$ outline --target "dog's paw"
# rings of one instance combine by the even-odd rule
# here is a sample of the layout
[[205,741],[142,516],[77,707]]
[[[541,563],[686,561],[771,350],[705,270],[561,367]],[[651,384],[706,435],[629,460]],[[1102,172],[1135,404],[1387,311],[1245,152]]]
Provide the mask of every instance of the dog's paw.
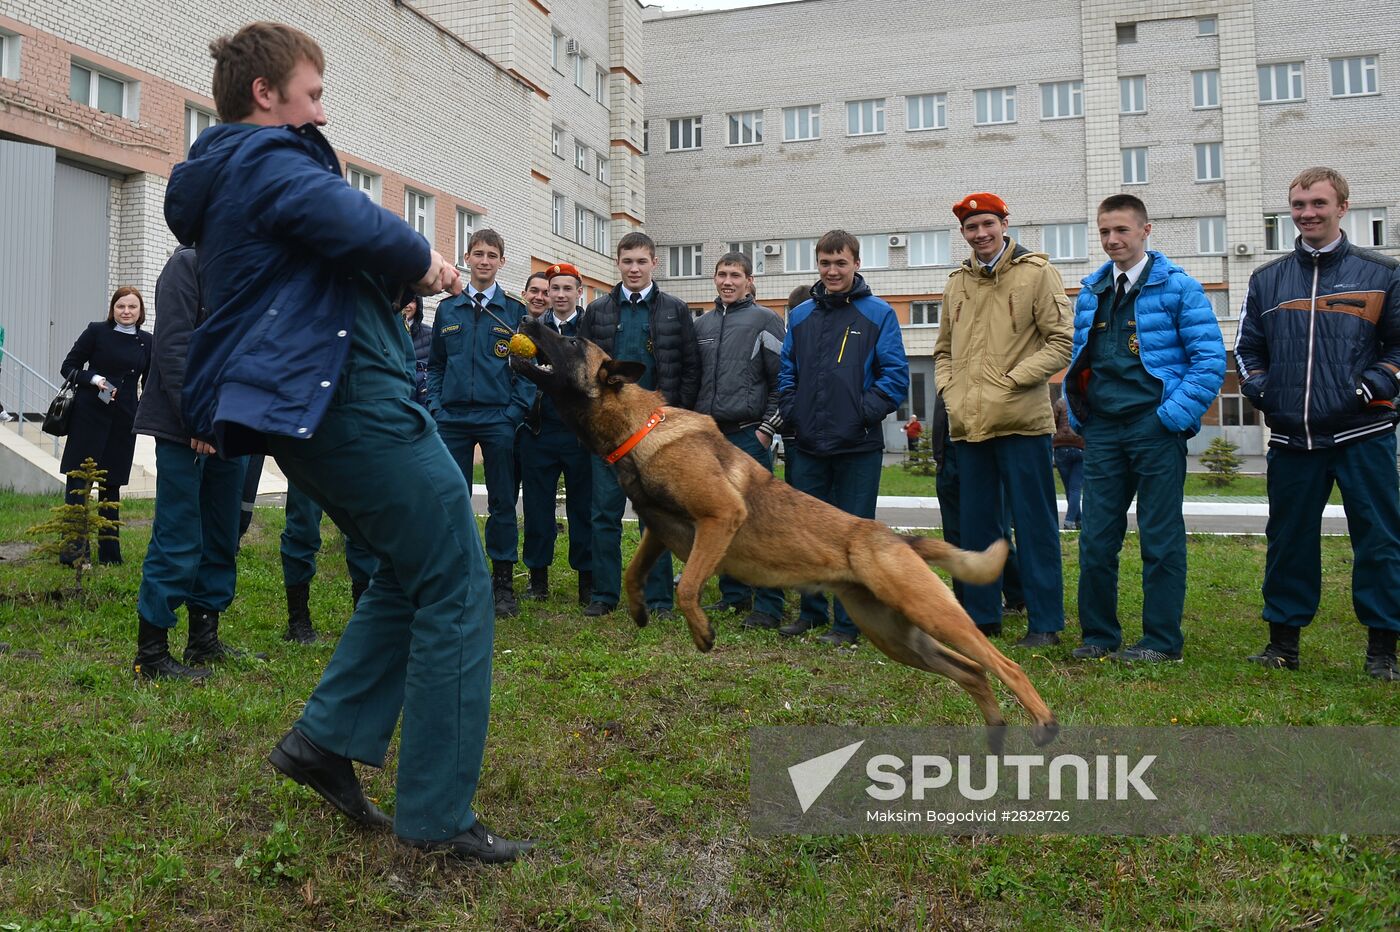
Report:
[[712,650],[716,641],[714,626],[707,619],[702,629],[698,629],[692,625],[692,636],[698,650],[702,652],[708,652]]
[[1040,748],[1054,741],[1058,734],[1060,727],[1057,721],[1052,718],[1046,723],[1033,725],[1032,736],[1034,744]]
[[1007,726],[1003,723],[996,725],[989,725],[987,731],[987,738],[989,753],[994,756],[1000,757],[1004,754]]

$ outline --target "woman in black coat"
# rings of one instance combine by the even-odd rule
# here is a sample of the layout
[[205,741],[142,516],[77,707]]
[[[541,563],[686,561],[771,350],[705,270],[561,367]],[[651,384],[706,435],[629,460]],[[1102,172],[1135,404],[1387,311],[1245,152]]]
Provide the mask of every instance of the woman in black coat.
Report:
[[[135,443],[133,423],[138,403],[138,385],[143,383],[149,369],[152,347],[152,335],[140,329],[145,320],[144,302],[138,289],[123,286],[112,295],[107,320],[88,324],[61,365],[62,377],[75,379],[77,387],[69,433],[60,467],[65,474],[90,457],[107,472],[98,500],[118,504],[121,486],[129,481]],[[99,560],[103,563],[122,563],[119,541],[115,538],[99,540]],[[89,556],[86,544],[77,551],[61,555],[65,565]],[[70,503],[82,501],[82,488],[70,478],[67,489]]]

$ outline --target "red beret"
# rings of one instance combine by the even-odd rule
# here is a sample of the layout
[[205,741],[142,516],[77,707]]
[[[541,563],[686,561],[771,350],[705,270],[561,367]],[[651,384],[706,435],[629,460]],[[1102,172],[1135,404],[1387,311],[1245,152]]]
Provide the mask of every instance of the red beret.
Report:
[[959,222],[965,221],[967,217],[979,213],[992,213],[1004,218],[1010,213],[1006,204],[1000,197],[988,192],[977,192],[967,196],[953,206],[952,210]]
[[545,274],[548,279],[561,275],[574,277],[581,282],[582,278],[581,274],[575,266],[569,263],[557,263],[545,269]]

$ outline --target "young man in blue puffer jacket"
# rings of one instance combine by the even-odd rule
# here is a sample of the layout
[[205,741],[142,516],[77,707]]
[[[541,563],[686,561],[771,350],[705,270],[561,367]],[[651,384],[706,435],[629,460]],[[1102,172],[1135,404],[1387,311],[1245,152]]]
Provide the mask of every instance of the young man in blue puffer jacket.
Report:
[[[1133,195],[1115,195],[1100,203],[1097,216],[1100,240],[1111,260],[1083,281],[1075,309],[1072,357],[1065,381],[1069,420],[1085,441],[1078,607],[1083,643],[1071,653],[1077,660],[1107,657],[1126,662],[1180,662],[1184,640],[1181,625],[1186,589],[1186,538],[1182,511],[1187,439],[1199,431],[1201,419],[1220,389],[1225,373],[1225,346],[1215,315],[1201,285],[1162,253],[1145,249],[1152,229],[1144,203]],[[1135,496],[1143,564],[1143,636],[1135,645],[1119,650],[1122,635],[1117,611],[1118,559],[1126,530],[1127,511]]]
[[1269,517],[1263,616],[1271,631],[1268,646],[1248,659],[1267,667],[1298,669],[1299,630],[1313,619],[1320,601],[1320,518],[1334,482],[1341,488],[1353,545],[1353,606],[1359,620],[1369,629],[1365,671],[1382,681],[1400,681],[1396,666],[1396,640],[1400,625],[1400,495],[1396,480],[1396,399],[1400,378],[1400,263],[1351,244],[1339,228],[1350,197],[1346,180],[1332,168],[1309,168],[1293,179],[1289,193],[1292,217],[1301,234],[1292,252],[1258,268],[1251,276],[1235,349],[1242,394],[1262,412],[1271,431],[1268,470]]

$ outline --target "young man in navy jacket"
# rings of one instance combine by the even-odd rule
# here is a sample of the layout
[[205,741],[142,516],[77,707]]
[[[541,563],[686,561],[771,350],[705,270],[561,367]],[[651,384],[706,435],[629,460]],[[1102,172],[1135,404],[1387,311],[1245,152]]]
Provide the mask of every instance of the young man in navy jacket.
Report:
[[[783,423],[793,423],[795,439],[788,453],[788,466],[794,487],[852,514],[871,519],[875,515],[884,449],[882,423],[908,396],[909,370],[898,319],[890,305],[873,295],[860,274],[860,241],[842,229],[827,232],[815,245],[820,281],[812,288],[812,297],[791,312],[782,349],[778,386],[779,412]],[[782,635],[795,636],[828,622],[828,602],[826,594],[804,595],[798,620],[778,629]],[[835,645],[853,645],[858,631],[837,599],[833,627],[820,640]]]
[[490,833],[473,810],[489,714],[493,628],[489,581],[465,482],[428,415],[412,398],[411,343],[399,317],[406,286],[422,294],[462,290],[458,272],[405,222],[348,187],[331,144],[320,133],[323,54],[312,38],[283,24],[259,22],[212,43],[214,95],[222,122],[199,136],[187,161],[174,167],[165,202],[166,221],[181,242],[198,245],[200,275],[210,316],[191,338],[183,397],[185,422],[206,453],[272,452],[283,472],[379,558],[378,568],[300,718],[270,756],[273,765],[366,827],[389,827],[388,818],[364,796],[351,761],[382,767],[392,735],[401,722],[394,833],[406,845],[489,862],[511,861],[529,846]]

